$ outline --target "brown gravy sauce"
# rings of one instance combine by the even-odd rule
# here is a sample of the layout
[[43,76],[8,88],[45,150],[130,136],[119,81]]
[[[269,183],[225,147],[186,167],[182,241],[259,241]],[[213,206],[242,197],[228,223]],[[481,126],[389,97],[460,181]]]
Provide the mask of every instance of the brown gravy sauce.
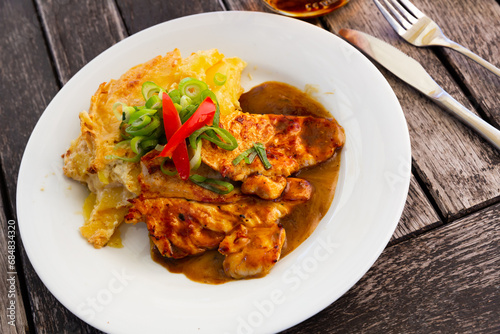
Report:
[[[309,168],[303,169],[294,175],[309,181],[314,186],[314,194],[309,201],[295,207],[292,213],[280,220],[286,232],[286,241],[283,247],[281,257],[285,256],[299,246],[315,229],[321,219],[327,212],[333,199],[338,178],[340,163],[340,153],[339,151],[331,158],[322,164]],[[245,93],[240,97],[240,104],[244,112],[259,114],[267,113],[300,116],[309,116],[333,118],[331,114],[318,102],[305,93],[294,87],[284,83],[276,82],[266,82]],[[216,250],[208,251],[201,255],[175,260],[161,256],[157,250],[152,246],[151,255],[153,260],[166,268],[173,273],[182,273],[193,281],[211,284],[219,284],[234,280],[225,275],[222,264],[225,257]]]

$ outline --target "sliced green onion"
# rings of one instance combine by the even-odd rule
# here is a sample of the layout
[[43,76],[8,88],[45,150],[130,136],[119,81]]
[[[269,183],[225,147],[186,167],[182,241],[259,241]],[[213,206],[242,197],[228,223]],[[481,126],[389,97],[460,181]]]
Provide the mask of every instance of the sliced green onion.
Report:
[[144,98],[145,101],[149,101],[148,100],[153,94],[158,93],[162,90],[161,87],[160,87],[153,82],[149,81],[147,81],[143,83],[142,88],[142,94]]
[[153,109],[148,109],[144,108],[134,112],[131,114],[130,115],[128,122],[130,124],[134,123],[137,120],[141,117],[146,116],[144,115],[151,116],[157,113],[157,110]]
[[185,108],[192,104],[193,104],[192,100],[189,96],[185,95],[183,95],[180,100],[180,104],[182,108]]
[[272,168],[272,166],[267,158],[266,150],[264,145],[261,143],[254,143],[254,147],[261,160],[263,165],[266,170]]
[[188,78],[185,78],[179,82],[179,88],[181,96],[185,95],[189,97],[194,100],[199,100],[202,91],[203,91],[209,88],[208,87],[206,83],[197,79],[186,77]]
[[197,109],[198,105],[188,105],[187,107],[182,109],[179,114],[180,120],[181,118],[181,123],[185,123],[195,112]]
[[202,187],[218,194],[227,194],[234,190],[234,186],[230,183],[225,181],[207,178],[197,174],[192,174],[189,178],[192,182]]
[[194,153],[193,157],[190,160],[190,169],[192,170],[196,170],[200,167],[201,163],[201,157],[202,141],[199,139],[198,139]]
[[153,133],[146,137],[145,140],[155,139],[158,140],[163,137],[165,137],[164,133],[164,129],[162,126],[158,126],[153,132]]
[[176,103],[174,103],[174,105],[177,111],[180,112],[182,111],[182,106],[180,104]]
[[[153,149],[162,150],[167,141],[162,124],[163,113],[158,113],[162,106],[162,95],[166,91],[152,81],[145,81],[142,86],[141,92],[145,101],[145,105],[139,106],[129,106],[122,102],[116,102],[113,106],[113,112],[116,118],[121,121],[119,128],[123,140],[115,145],[114,149],[130,149],[137,155],[132,158],[109,155],[107,159],[119,159],[130,162],[138,162],[143,155]],[[179,87],[168,92],[179,114],[182,123],[186,122],[195,112],[199,105],[206,97],[210,97],[216,106],[216,112],[213,121],[213,125],[195,133],[189,139],[194,152],[190,160],[191,169],[197,169],[201,163],[202,138],[208,140],[226,150],[234,150],[238,145],[236,139],[226,130],[219,128],[220,110],[216,95],[209,89],[206,83],[197,79],[188,77],[179,82]],[[226,76],[217,72],[214,78],[217,85],[225,84]]]
[[169,170],[164,166],[165,162],[166,162],[171,159],[165,158],[160,165],[160,168],[163,174],[170,176],[173,176],[177,175],[177,171],[176,170],[174,171]]
[[151,120],[146,126],[138,127],[132,125],[128,126],[125,130],[126,133],[133,136],[149,136],[157,129],[160,124],[159,118],[155,117],[150,117]]
[[146,126],[150,123],[151,123],[152,119],[149,115],[143,114],[145,115],[143,115],[136,119],[132,122],[129,123],[131,128],[142,128]]
[[146,139],[146,138],[140,142],[140,146],[142,150],[147,151],[147,152],[154,148],[158,144],[158,140],[156,139]]
[[174,89],[168,93],[169,97],[171,98],[175,105],[176,104],[180,104],[181,94],[179,89]]
[[258,154],[257,155],[257,151],[255,151],[251,152],[246,158],[245,156],[245,162],[248,164],[254,163],[253,162],[255,158]]
[[[134,112],[135,111],[134,107],[127,106],[125,103],[120,102],[116,102],[112,107],[112,110],[115,116],[118,120],[125,120],[129,114]],[[117,108],[121,106],[122,107],[122,111],[120,112]]]
[[261,143],[254,143],[252,147],[243,152],[235,158],[232,162],[233,166],[237,166],[241,161],[245,160],[246,164],[251,164],[254,160],[257,155],[258,155],[265,169],[270,169],[272,166],[269,161],[267,157],[265,146]]
[[[199,137],[203,138],[209,141],[226,150],[233,150],[238,147],[238,143],[232,134],[228,131],[224,129],[212,126],[204,126],[198,130],[192,133],[192,134],[189,138],[191,147],[195,147],[195,140]],[[204,132],[212,130],[221,137],[220,138],[216,136],[208,136],[203,134]]]
[[145,108],[150,109],[160,109],[162,106],[162,99],[158,96],[160,95],[153,95],[146,101]]
[[210,97],[215,104],[216,106],[216,111],[213,120],[213,126],[219,127],[220,115],[220,109],[218,101],[216,96],[211,90],[207,89],[208,90],[204,90],[201,94],[201,101],[205,100],[206,97]]
[[214,76],[213,80],[216,85],[221,86],[226,82],[227,78],[227,76],[219,72],[217,72]]
[[231,151],[237,148],[238,144],[234,136],[228,131],[224,129],[212,126],[208,128],[213,131],[220,137],[214,136],[201,135],[201,137],[209,141],[226,150]]
[[130,146],[133,152],[137,154],[139,154],[140,149],[139,146],[139,145],[141,142],[145,137],[143,136],[137,136],[133,138],[132,138],[130,142]]
[[252,152],[256,152],[255,148],[253,147],[251,147],[243,152],[235,158],[232,162],[233,166],[236,166],[242,161],[249,156]]

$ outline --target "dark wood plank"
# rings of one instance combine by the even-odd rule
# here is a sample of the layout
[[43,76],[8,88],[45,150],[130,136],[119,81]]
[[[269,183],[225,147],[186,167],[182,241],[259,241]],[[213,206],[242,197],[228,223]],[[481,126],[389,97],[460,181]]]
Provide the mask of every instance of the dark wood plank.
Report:
[[0,191],[0,222],[1,226],[0,231],[0,266],[1,270],[0,297],[0,307],[2,311],[0,314],[0,328],[3,333],[25,333],[29,331],[29,327],[21,292],[19,277],[22,273],[18,272],[19,264],[20,252],[17,241],[18,232],[16,222],[5,214],[6,208],[4,205],[5,200]]
[[129,0],[119,0],[118,4],[129,33],[132,34],[159,23],[184,16],[207,12],[225,10],[220,0],[201,0],[179,1]]
[[[449,38],[466,47],[500,69],[500,4],[494,0],[471,1],[453,0],[443,0],[438,5],[434,2],[415,0],[415,4],[424,12],[438,23]],[[492,124],[500,129],[500,78],[469,59],[454,51],[444,48],[447,58],[470,92],[470,96],[485,113]],[[450,12],[450,8],[455,9]]]
[[[46,33],[55,61],[55,66],[61,82],[65,83],[75,73],[89,61],[108,47],[125,37],[126,33],[117,9],[112,1],[88,2],[68,2],[64,0],[53,0],[51,1],[38,1]],[[37,331],[43,333],[101,333],[82,321],[70,312],[56,300],[39,279],[26,256],[24,254],[24,267],[25,275],[28,286],[35,326]],[[151,22],[150,18],[143,17],[144,22]]]
[[315,316],[284,333],[495,333],[500,327],[500,292],[498,285],[500,276],[500,205],[496,205],[420,236],[386,249],[371,269],[355,286],[336,302]]
[[36,0],[41,13],[42,20],[53,56],[60,81],[64,84],[81,68],[100,53],[115,43],[126,37],[126,31],[115,3],[113,0],[88,1],[76,1],[69,4],[67,0]]
[[[2,124],[9,124],[13,127],[1,134],[2,146],[7,148],[7,152],[3,151],[10,198],[15,198],[15,180],[22,152],[33,126],[49,100],[54,96],[58,88],[57,84],[36,12],[30,1],[1,3],[5,8],[0,10],[2,31],[11,32],[10,40],[1,40],[3,51],[1,55],[2,71],[2,105],[14,107],[8,112],[0,112]],[[51,49],[55,58],[55,66],[60,80],[64,83],[77,71],[100,52],[125,36],[124,29],[113,1],[99,2],[68,2],[64,0],[38,2]],[[30,264],[20,244],[23,266],[35,328],[40,333],[95,333],[94,329],[83,322],[62,306],[45,287]],[[17,117],[9,117],[17,110],[23,110]],[[26,18],[19,16],[24,11]],[[20,89],[20,87],[30,87],[30,89]]]
[[[4,1],[0,3],[0,30],[5,38],[0,39],[0,47],[2,51],[0,55],[0,99],[2,103],[0,107],[0,123],[9,126],[3,126],[0,135],[3,174],[6,179],[1,181],[8,191],[6,196],[11,202],[5,203],[7,212],[15,212],[15,191],[19,166],[24,148],[34,126],[45,107],[58,90],[57,79],[53,71],[48,51],[46,47],[36,11],[31,1],[27,0],[19,1]],[[16,245],[16,262],[25,264],[27,259],[23,249],[21,240],[18,234]],[[19,326],[25,327],[26,322],[22,321],[23,317],[19,316]],[[30,305],[24,305],[26,312],[31,316]],[[40,282],[36,287],[44,287]],[[37,290],[31,285],[28,289]],[[15,221],[15,217],[7,217],[11,219]],[[19,328],[22,333],[25,328]],[[2,237],[2,244],[6,240]],[[33,303],[33,297],[29,301]]]
[[[55,64],[62,82],[64,82],[68,79],[82,66],[97,54],[88,54],[78,49],[83,47],[82,45],[92,45],[94,39],[100,38],[94,34],[100,34],[104,31],[97,30],[87,34],[84,26],[79,33],[83,38],[75,41],[81,45],[74,44],[70,47],[65,47],[66,43],[73,43],[71,39],[71,29],[67,30],[52,26],[60,24],[57,18],[61,16],[66,11],[78,14],[78,10],[74,9],[75,4],[68,5],[66,0],[55,0],[46,5],[45,3],[39,2],[50,45],[65,52],[53,53],[56,59]],[[33,289],[31,298],[34,302],[35,316],[35,321],[40,332],[81,332],[90,333],[95,331],[72,315],[59,304],[46,289],[40,281],[27,261],[26,272],[27,281],[32,282]],[[111,27],[111,33],[104,32],[104,38],[96,43],[105,49],[107,47],[105,42],[113,39],[120,40],[122,36],[116,35],[122,29],[117,25],[115,28]],[[140,30],[145,27],[161,21],[161,16],[159,21],[152,22],[152,19],[158,19],[158,15],[154,17],[145,17],[142,22],[135,21],[135,26],[131,24],[127,26],[131,32],[135,32],[134,29]],[[96,9],[103,8],[105,12],[112,7],[112,3],[107,2],[104,4],[78,4],[78,6],[88,6]],[[68,8],[64,9],[58,9],[64,12],[51,17],[55,15],[48,9],[51,4],[56,7],[64,5]],[[84,7],[82,18],[94,17],[90,8],[86,13]],[[173,17],[187,15],[186,11],[192,10],[192,8],[184,8],[181,6],[182,11]],[[82,19],[77,24],[94,24],[93,19],[86,22]],[[139,20],[137,13],[141,9],[134,9],[134,20]],[[99,28],[105,30],[107,24],[111,24],[115,20],[114,18]],[[122,13],[126,8],[121,5],[126,2],[120,2],[119,5]],[[72,18],[69,22],[76,22],[79,18]],[[411,211],[407,218],[411,221]],[[126,18],[128,13],[123,13]],[[75,56],[75,61],[71,58]],[[143,6],[144,2],[139,3]],[[134,5],[139,4],[137,1]],[[76,46],[76,50],[70,51],[75,48]],[[205,6],[203,2],[201,6]],[[141,28],[141,24],[145,25]],[[93,31],[90,27],[89,31]],[[418,230],[418,226],[414,230]]]
[[256,11],[273,13],[275,12],[271,9],[261,1],[241,1],[227,0],[225,1],[228,7],[227,9],[230,10],[235,10]]
[[413,236],[420,234],[442,223],[438,215],[423,192],[423,191],[413,175],[412,174],[408,196],[402,216],[398,225],[391,239],[390,244],[394,244]]
[[17,1],[0,1],[0,30],[2,34],[0,41],[0,99],[0,122],[2,131],[0,131],[0,153],[5,169],[6,181],[9,197],[12,201],[10,209],[14,210],[15,204],[15,190],[17,182],[17,176],[22,155],[30,134],[43,110],[58,90],[57,81],[54,75],[35,9],[30,0],[21,0]]
[[[496,151],[471,130],[407,85],[381,67],[381,72],[385,75],[396,94],[405,113],[411,137],[414,165],[419,176],[425,183],[445,219],[452,220],[498,201],[500,197],[500,152]],[[349,28],[363,31],[385,40],[420,61],[437,82],[453,96],[467,107],[472,108],[465,95],[456,84],[432,50],[411,46],[399,37],[385,20],[371,0],[354,1],[323,18],[331,31],[337,32],[342,28]]]

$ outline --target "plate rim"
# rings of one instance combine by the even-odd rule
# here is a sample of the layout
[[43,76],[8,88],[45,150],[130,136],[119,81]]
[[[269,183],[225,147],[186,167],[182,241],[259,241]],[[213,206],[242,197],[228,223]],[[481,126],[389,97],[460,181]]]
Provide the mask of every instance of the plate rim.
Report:
[[[377,68],[363,55],[360,52],[337,36],[323,29],[313,26],[308,23],[275,14],[258,12],[242,11],[219,11],[215,12],[201,13],[182,17],[167,21],[148,28],[127,37],[104,51],[93,59],[76,73],[59,91],[48,105],[35,126],[26,146],[18,173],[18,183],[16,191],[16,208],[20,233],[22,238],[24,223],[21,223],[24,214],[19,210],[23,205],[23,199],[20,197],[23,192],[20,188],[23,183],[21,180],[21,176],[27,167],[25,165],[25,155],[28,149],[32,144],[33,136],[42,118],[46,115],[46,111],[50,109],[59,94],[63,91],[65,87],[71,87],[81,76],[85,74],[85,69],[92,64],[99,61],[100,57],[105,54],[111,52],[119,46],[127,43],[132,38],[136,38],[142,34],[147,34],[150,30],[155,29],[159,26],[169,25],[178,23],[184,20],[191,20],[197,17],[218,16],[248,16],[261,17],[273,20],[294,21],[305,26],[312,27],[323,33],[329,34],[334,38],[338,39],[354,52],[364,57],[383,80],[399,107],[399,113],[403,120],[406,128],[408,149],[407,152],[408,158],[411,164],[411,148],[408,130],[402,109],[396,96],[387,81]],[[378,249],[372,254],[376,254],[370,259],[370,263],[365,270],[360,271],[358,277],[353,277],[340,296],[325,305],[321,304],[316,308],[300,319],[288,321],[286,327],[281,330],[291,327],[301,322],[319,312],[332,303],[340,297],[365,275],[379,257],[397,226],[399,219],[393,223],[392,233],[388,235],[385,243],[381,243]],[[47,278],[40,274],[40,268],[36,267],[40,264],[31,260],[35,258],[30,247],[25,245],[25,250],[35,270],[46,287],[54,285],[46,282]],[[83,318],[72,309],[64,303],[59,296],[49,289],[51,293],[64,306],[83,321],[103,331],[110,330],[106,327],[102,327]],[[397,209],[398,217],[401,217],[406,201],[406,196]],[[405,193],[408,194],[411,172],[409,172],[405,181]]]

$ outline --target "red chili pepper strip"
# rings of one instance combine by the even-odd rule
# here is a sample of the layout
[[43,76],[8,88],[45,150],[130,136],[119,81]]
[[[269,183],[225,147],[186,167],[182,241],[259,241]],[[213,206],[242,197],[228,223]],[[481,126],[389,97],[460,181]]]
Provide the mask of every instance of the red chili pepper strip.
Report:
[[[169,142],[178,129],[182,126],[181,121],[178,113],[171,99],[167,93],[163,93],[162,99],[163,117],[164,126],[166,137]],[[181,179],[185,180],[189,178],[190,172],[190,165],[186,142],[178,143],[173,152],[172,159]],[[163,156],[163,150],[160,156]]]
[[175,149],[181,144],[185,145],[185,139],[189,137],[193,132],[208,124],[212,122],[216,111],[216,107],[213,101],[208,96],[199,106],[192,116],[178,129],[168,141],[160,155],[164,157],[172,157]]

